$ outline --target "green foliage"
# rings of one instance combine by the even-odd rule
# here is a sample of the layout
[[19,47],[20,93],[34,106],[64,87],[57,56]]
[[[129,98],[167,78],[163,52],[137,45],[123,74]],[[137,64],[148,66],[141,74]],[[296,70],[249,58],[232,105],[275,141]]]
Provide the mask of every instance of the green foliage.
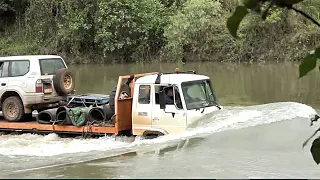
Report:
[[[244,5],[241,0],[143,0],[139,1],[127,0],[113,0],[109,1],[99,0],[1,0],[0,5],[0,40],[3,45],[0,49],[0,55],[33,54],[61,54],[67,59],[74,59],[76,63],[100,63],[126,61],[138,61],[142,62],[159,60],[164,61],[179,61],[190,60],[248,62],[271,61],[292,61],[301,59],[305,53],[312,50],[320,37],[314,24],[308,22],[296,15],[280,8],[270,7],[265,21],[258,21],[258,17],[249,13],[241,23],[237,32],[238,39],[234,39],[229,33],[226,24],[226,18],[235,10],[237,5]],[[309,0],[295,5],[305,11],[319,16],[320,5],[318,0]],[[268,3],[261,4],[259,9],[254,1],[248,0],[247,6],[254,7],[247,12],[254,12],[265,11],[268,7]]]
[[[27,34],[27,36],[33,39],[39,44],[41,44],[47,39],[55,36],[56,34],[57,24],[52,12],[52,8],[55,4],[56,5],[54,1],[34,0],[32,2],[31,0],[29,7],[26,12],[25,15]],[[53,43],[55,42],[50,42]]]
[[281,22],[282,18],[281,16],[283,12],[281,8],[274,8],[276,9],[269,10],[269,14],[270,12],[269,16],[267,16],[265,20],[268,22],[275,23]]
[[124,58],[128,58],[140,47],[144,45],[150,46],[152,41],[156,44],[161,41],[162,35],[162,28],[166,22],[165,20],[166,16],[164,7],[158,0],[121,0],[107,1],[101,0],[98,4],[97,18],[96,22],[97,26],[97,30],[95,38],[95,42],[102,48],[104,54],[111,52],[121,52],[121,54]]
[[166,8],[179,8],[183,6],[186,1],[187,0],[160,0],[159,2]]
[[[309,19],[320,27],[320,24],[316,22],[313,18],[309,16],[305,13],[293,7],[293,5],[294,5],[303,1],[305,0],[242,0],[244,6],[238,6],[236,10],[233,14],[233,15],[228,18],[227,22],[227,26],[231,35],[236,38],[237,38],[237,33],[239,26],[239,25],[246,15],[248,14],[249,10],[260,13],[262,8],[265,3],[269,3],[266,8],[262,14],[262,19],[265,20],[269,14],[271,9],[275,6],[282,8],[292,9],[296,12],[299,13]],[[300,78],[304,76],[310,71],[316,67],[316,63],[318,58],[320,58],[319,48],[316,49],[314,54],[306,56],[303,60],[299,67],[299,76]]]
[[60,19],[57,23],[58,27],[57,34],[58,45],[61,49],[59,50],[76,54],[78,54],[81,52],[85,53],[93,49],[94,45],[95,29],[95,14],[97,9],[96,5],[93,1],[81,0],[63,0],[60,4],[59,9],[61,12],[59,19]]
[[208,51],[213,46],[208,46],[213,32],[218,29],[222,25],[217,23],[217,19],[220,19],[222,11],[221,7],[221,3],[217,1],[207,0],[188,0],[185,5],[185,7],[169,18],[169,22],[164,31],[164,35],[167,41],[164,51],[168,58],[174,60],[183,58],[183,55],[187,50],[193,52],[193,53],[198,52],[198,54],[205,54],[205,51]]
[[9,4],[5,1],[1,1],[0,4],[0,13],[4,13],[3,12],[8,10],[10,8]]
[[26,39],[24,36],[25,32],[23,30],[20,34],[17,30],[16,32],[12,34],[9,36],[5,36],[2,38],[0,38],[0,55],[4,56],[9,55],[13,55],[11,54],[18,55],[27,55],[31,53],[29,52],[33,52],[36,54],[40,53],[37,45],[36,42],[27,40],[24,39]]

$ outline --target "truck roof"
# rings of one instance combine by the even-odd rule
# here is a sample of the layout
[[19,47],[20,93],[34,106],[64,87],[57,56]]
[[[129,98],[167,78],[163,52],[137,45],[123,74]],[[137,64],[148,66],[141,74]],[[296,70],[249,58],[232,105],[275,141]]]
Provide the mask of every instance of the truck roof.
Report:
[[[185,81],[192,81],[197,80],[210,79],[208,76],[196,74],[180,73],[182,74],[173,73],[171,74],[162,74],[160,78],[160,82],[163,84],[178,84]],[[158,76],[159,75],[155,74],[153,75],[149,75],[138,78],[136,81],[137,84],[155,84],[155,82]]]
[[61,58],[60,56],[54,55],[25,55],[23,56],[8,56],[0,57],[0,61],[3,60],[16,60],[31,59],[35,59],[33,58],[40,59],[46,59],[57,58]]

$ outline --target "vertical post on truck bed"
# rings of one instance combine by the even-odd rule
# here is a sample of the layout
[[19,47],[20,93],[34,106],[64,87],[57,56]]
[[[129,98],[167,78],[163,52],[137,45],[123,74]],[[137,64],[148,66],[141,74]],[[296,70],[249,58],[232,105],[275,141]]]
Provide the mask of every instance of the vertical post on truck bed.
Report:
[[119,76],[117,85],[116,92],[114,100],[115,102],[114,101],[115,105],[115,130],[117,136],[119,132],[118,119],[118,102],[120,91],[120,89],[122,81],[122,77],[120,76]]
[[[158,72],[151,72],[153,73],[137,74],[133,75],[119,76],[117,86],[115,97],[115,135],[118,135],[120,131],[128,130],[132,130],[132,102],[133,98],[135,83],[136,78],[142,77],[148,75],[158,74]],[[123,83],[123,79],[130,79],[128,78],[133,78],[129,85],[131,92],[128,98],[123,99],[119,99],[121,86]]]

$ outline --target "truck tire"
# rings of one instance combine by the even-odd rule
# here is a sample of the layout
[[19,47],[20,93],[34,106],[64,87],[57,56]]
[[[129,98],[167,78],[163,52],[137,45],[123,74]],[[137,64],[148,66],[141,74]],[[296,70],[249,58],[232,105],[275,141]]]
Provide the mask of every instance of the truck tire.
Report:
[[12,122],[17,122],[23,120],[24,116],[25,116],[24,107],[22,102],[20,98],[16,96],[12,96],[5,99],[2,105],[2,110],[3,116],[7,121]]
[[65,68],[61,68],[56,71],[56,73],[53,78],[53,84],[56,92],[60,95],[67,95],[73,92],[75,86],[75,82],[74,77],[72,73],[69,69]]

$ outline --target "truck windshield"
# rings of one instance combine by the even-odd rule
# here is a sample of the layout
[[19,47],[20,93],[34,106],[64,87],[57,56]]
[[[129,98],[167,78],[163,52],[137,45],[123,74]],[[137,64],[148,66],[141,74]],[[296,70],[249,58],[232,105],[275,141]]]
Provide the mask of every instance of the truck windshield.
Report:
[[194,81],[184,82],[181,84],[183,93],[186,103],[186,108],[189,110],[194,109],[198,109],[200,108],[213,106],[217,105],[216,98],[213,91],[210,80],[208,79],[206,80]]

